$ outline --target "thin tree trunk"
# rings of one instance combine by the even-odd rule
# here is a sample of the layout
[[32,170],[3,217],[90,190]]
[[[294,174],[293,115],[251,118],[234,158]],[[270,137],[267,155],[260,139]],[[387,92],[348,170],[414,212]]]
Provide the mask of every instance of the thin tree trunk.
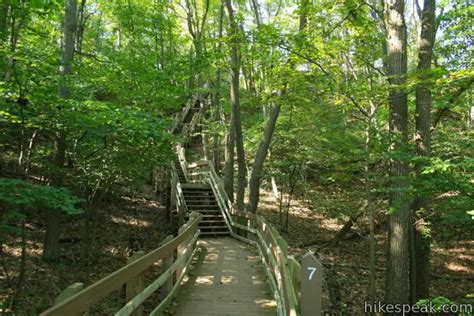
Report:
[[261,24],[261,19],[259,6],[257,0],[251,0],[252,6],[253,12],[254,10],[255,19],[257,26],[260,26]]
[[390,161],[390,187],[389,202],[390,210],[388,236],[387,267],[385,289],[385,303],[409,303],[409,277],[408,273],[409,265],[409,256],[408,251],[410,220],[407,176],[408,178],[408,166],[403,154],[406,149],[408,141],[407,126],[407,118],[408,112],[406,91],[404,85],[406,81],[407,63],[407,45],[406,26],[404,16],[404,0],[385,0],[385,12],[387,35],[387,54],[388,72],[390,88],[389,99],[390,112],[389,117],[389,128],[391,136],[390,150],[393,155]]
[[371,142],[372,138],[372,130],[373,120],[375,109],[371,108],[374,109],[370,111],[368,120],[368,124],[366,132],[365,151],[365,172],[366,180],[365,187],[367,203],[368,215],[369,220],[370,240],[370,264],[369,287],[369,302],[375,302],[376,286],[376,244],[374,224],[375,217],[375,213],[372,201],[372,177],[370,165]]
[[2,0],[2,6],[0,9],[0,38],[2,42],[6,41],[8,32],[8,28],[7,27],[8,23],[7,22],[10,5],[9,0]]
[[[416,87],[416,122],[414,139],[416,146],[417,155],[423,157],[429,157],[431,146],[431,92],[428,83],[424,82],[427,78],[426,72],[431,68],[432,51],[434,46],[436,29],[435,14],[436,4],[435,0],[425,0],[421,17],[421,31],[419,40],[418,63],[418,71],[422,72],[421,75],[422,82]],[[420,299],[429,297],[429,271],[430,241],[424,232],[426,228],[423,219],[424,214],[428,206],[428,202],[427,197],[418,193],[412,205],[413,219],[412,224],[413,248],[410,272],[411,270],[411,303],[415,303]],[[423,166],[423,162],[416,164],[415,168],[418,177],[420,177]]]
[[[66,4],[63,30],[64,34],[62,49],[61,64],[60,72],[61,78],[59,93],[60,98],[64,100],[69,99],[71,91],[68,82],[68,77],[72,71],[72,64],[75,44],[74,37],[76,29],[76,0],[67,0]],[[59,259],[60,216],[61,214],[59,211],[50,209],[47,213],[47,221],[44,248],[43,257],[46,260],[54,261]],[[61,186],[63,183],[63,174],[62,169],[64,165],[66,156],[66,136],[64,131],[58,131],[55,140],[55,150],[53,159],[53,163],[55,167],[52,177],[52,186]]]
[[[85,14],[86,12],[86,1],[88,0],[81,0],[78,10],[77,17],[78,24],[77,22],[76,39],[76,50],[80,53],[82,53],[82,49],[84,34],[86,22],[86,18],[87,18]],[[77,58],[80,58],[80,54],[79,57]]]
[[[214,96],[215,116],[215,120],[222,123],[221,116],[222,111],[221,106],[220,100],[221,96],[220,93],[222,76],[221,75],[221,69],[219,66],[216,71],[216,79]],[[217,172],[221,171],[220,170],[221,164],[221,152],[220,148],[221,138],[218,132],[214,134],[213,153],[213,157],[214,167]],[[224,7],[222,3],[221,4],[219,10],[218,36],[219,40],[217,50],[219,56],[222,49],[221,38],[222,40],[223,27]]]
[[285,222],[283,230],[284,232],[288,232],[289,222],[289,215],[291,207],[291,203],[293,196],[295,187],[294,178],[296,170],[296,166],[293,166],[293,167],[290,174],[288,184],[288,189],[287,202],[285,218]]
[[247,205],[247,211],[252,213],[256,213],[259,201],[259,192],[264,162],[269,148],[279,114],[281,106],[276,104],[271,110],[266,126],[264,131],[263,138],[260,144],[255,158],[251,175],[249,183],[249,201]]
[[307,13],[309,2],[308,0],[300,0],[300,4],[299,8],[300,10],[300,14],[299,19],[300,17],[299,25],[299,29],[300,31],[304,29],[306,27],[307,21]]
[[10,8],[9,0],[2,0],[0,11],[0,77],[5,78],[6,69],[7,65],[6,60],[7,62],[5,51],[8,40],[8,16]]
[[226,138],[225,164],[224,175],[224,187],[227,194],[231,202],[234,202],[234,164],[235,142],[235,131],[233,127],[233,116],[231,112],[230,123]]
[[246,180],[246,169],[241,120],[239,97],[239,77],[240,67],[239,50],[238,27],[234,14],[231,0],[224,0],[228,12],[230,24],[229,35],[231,39],[231,84],[230,95],[233,118],[232,122],[234,126],[235,134],[235,142],[237,154],[237,163],[238,167],[236,201],[236,208],[239,212],[244,210],[244,200]]

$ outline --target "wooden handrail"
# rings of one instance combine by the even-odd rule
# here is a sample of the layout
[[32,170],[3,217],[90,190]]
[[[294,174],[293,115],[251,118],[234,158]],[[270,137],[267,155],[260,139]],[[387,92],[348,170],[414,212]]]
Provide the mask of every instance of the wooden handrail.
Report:
[[185,151],[183,147],[179,144],[180,143],[176,144],[176,149],[178,157],[179,162],[184,175],[186,181],[189,181],[188,165],[185,156]]
[[163,245],[140,258],[117,270],[95,283],[82,290],[68,299],[40,314],[42,316],[47,316],[80,315],[88,310],[91,305],[98,302],[107,296],[112,292],[121,288],[125,283],[150,267],[156,262],[164,258],[175,251],[181,244],[193,236],[198,230],[198,225],[202,217],[201,213],[190,217],[185,229],[174,238]]
[[172,125],[171,132],[173,133],[179,125],[179,124],[183,123],[190,110],[194,107],[196,101],[196,97],[194,96],[190,98],[189,98],[187,102],[181,112],[176,114]]
[[190,212],[187,206],[182,188],[177,172],[173,163],[171,163],[171,178],[172,200],[173,206],[175,204],[178,215],[179,227],[184,220],[184,216]]
[[200,112],[196,112],[189,123],[184,125],[181,135],[186,138],[189,138],[195,130],[196,127],[201,118],[201,114]]
[[144,289],[142,292],[137,295],[125,305],[122,309],[115,313],[115,316],[125,316],[130,314],[136,309],[150,296],[168,280],[178,268],[184,266],[191,256],[194,251],[194,247],[193,246],[196,242],[199,235],[199,231],[196,232],[190,241],[187,243],[184,255],[180,257],[158,278]]

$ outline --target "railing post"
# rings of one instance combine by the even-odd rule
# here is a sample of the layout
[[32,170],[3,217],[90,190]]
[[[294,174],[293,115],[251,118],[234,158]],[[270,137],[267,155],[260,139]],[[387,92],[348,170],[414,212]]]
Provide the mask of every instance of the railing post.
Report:
[[[194,237],[193,236],[192,234],[182,242],[177,248],[177,259],[181,257],[184,253],[185,252],[190,240]],[[178,231],[178,235],[180,234],[187,229],[188,225],[188,224],[185,223],[184,225],[180,227]],[[182,267],[178,267],[176,271],[176,278],[178,278],[181,276],[183,269]],[[190,221],[196,217],[198,213],[193,212],[189,214],[190,220]]]
[[[164,300],[166,297],[171,291],[173,287],[174,278],[172,275],[164,284],[161,288],[159,293],[160,301]],[[160,269],[160,274],[161,274],[168,270],[169,266],[170,268],[174,261],[174,251],[169,254],[169,255],[162,259],[162,261]],[[163,241],[162,243],[164,244],[168,242],[173,239],[173,235],[168,235]]]
[[322,265],[310,251],[302,257],[301,270],[301,289],[300,308],[302,316],[322,316],[321,295],[322,289],[323,269]]
[[287,263],[288,261],[288,266],[292,283],[296,294],[298,299],[298,293],[300,292],[301,284],[301,266],[299,262],[293,257],[295,256],[288,256]]
[[[173,212],[176,208],[177,206],[176,202],[177,186],[177,180],[171,173],[170,182],[170,198],[169,200],[170,204],[169,213],[170,211],[171,226],[172,226],[174,231],[175,231],[177,224],[174,218],[173,217]],[[179,215],[179,209],[177,209],[178,213],[178,217]],[[177,220],[179,221],[179,217]]]
[[[144,278],[143,273],[140,273],[125,284],[126,296],[126,303],[133,299],[136,295],[142,292],[144,288]],[[128,264],[136,260],[145,255],[145,251],[138,251],[131,256],[126,263]],[[136,316],[143,316],[143,307],[139,306],[131,315]]]
[[[83,289],[83,283],[78,283],[73,284],[69,286],[58,295],[55,300],[55,305],[57,305],[74,295]],[[82,312],[76,312],[78,313],[70,314],[72,316],[77,316],[82,315]]]
[[[189,239],[185,239],[177,248],[177,255],[176,253],[177,259],[181,257],[185,251],[188,240]],[[176,270],[176,277],[177,279],[181,276],[183,268],[182,267],[178,267]],[[186,225],[182,225],[178,230],[178,235],[182,233],[186,228]]]

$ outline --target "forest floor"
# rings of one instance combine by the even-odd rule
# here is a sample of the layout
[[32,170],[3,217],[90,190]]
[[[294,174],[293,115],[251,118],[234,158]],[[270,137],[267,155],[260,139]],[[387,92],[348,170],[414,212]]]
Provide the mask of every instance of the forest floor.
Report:
[[[84,235],[84,220],[64,221],[61,226],[61,260],[57,263],[48,263],[41,260],[42,248],[42,241],[44,234],[44,225],[29,223],[27,227],[27,255],[25,276],[17,302],[15,310],[17,315],[37,315],[51,306],[54,302],[55,297],[68,286],[76,282],[82,282],[86,286],[91,284],[125,265],[129,257],[138,250],[149,251],[158,247],[160,243],[170,232],[164,212],[155,201],[144,197],[125,197],[98,210],[96,223],[101,225],[93,227],[92,238],[91,258],[86,266],[81,256],[85,245],[82,239]],[[4,254],[1,259],[0,276],[0,309],[8,310],[8,303],[16,293],[21,251],[21,241],[19,236],[10,236],[3,248]],[[124,290],[112,294],[91,310],[90,315],[111,315],[123,305],[124,297]],[[150,269],[149,278],[158,273],[159,266]]]
[[[27,257],[25,276],[16,308],[17,315],[35,315],[51,306],[56,296],[69,285],[76,282],[82,282],[87,286],[126,264],[128,258],[138,250],[148,251],[155,248],[170,232],[165,215],[157,203],[148,197],[123,197],[122,199],[99,210],[96,222],[102,224],[93,228],[91,258],[88,265],[84,265],[81,256],[84,246],[82,239],[84,232],[84,220],[67,221],[63,223],[61,243],[62,250],[61,261],[57,263],[47,263],[41,260],[44,226],[31,223],[27,225]],[[331,295],[336,295],[341,302],[338,315],[343,308],[350,315],[363,315],[364,301],[368,301],[369,262],[368,222],[363,216],[336,248],[329,243],[348,218],[333,219],[322,201],[318,207],[312,208],[297,200],[293,200],[289,214],[288,232],[282,234],[289,244],[291,253],[298,257],[309,251],[314,251],[330,273],[331,283]],[[460,303],[468,293],[473,293],[474,247],[472,224],[465,227],[450,226],[442,229],[456,232],[457,238],[436,238],[433,249],[431,274],[433,278],[431,289],[432,296],[443,296]],[[21,250],[20,236],[10,236],[4,246],[0,270],[0,307],[15,295]],[[381,227],[376,231],[377,247],[377,299],[383,299],[385,259],[385,231]],[[278,202],[271,193],[263,193],[259,212],[278,228],[279,224]],[[122,305],[124,300],[124,291],[118,291],[93,308],[90,315],[108,315]],[[327,306],[326,310],[334,311],[330,303],[328,287],[325,280],[323,296],[323,306]],[[158,265],[149,272],[149,279],[158,273]],[[150,308],[145,305],[145,312]]]
[[[367,218],[361,217],[342,241],[335,247],[331,246],[330,242],[349,217],[342,217],[338,219],[331,218],[321,202],[321,207],[307,207],[309,203],[293,200],[289,211],[287,232],[282,234],[289,244],[289,250],[297,259],[308,251],[313,251],[326,268],[325,281],[323,288],[323,304],[328,312],[339,314],[344,310],[349,315],[364,315],[364,302],[368,301],[369,273],[369,230]],[[431,273],[432,281],[430,291],[432,297],[443,296],[457,303],[466,301],[466,295],[474,293],[474,225],[468,223],[463,226],[455,225],[442,227],[442,230],[454,231],[458,238],[451,238],[444,240],[436,236],[442,236],[441,232],[434,231],[434,245],[432,251],[431,266]],[[383,300],[384,279],[385,273],[386,232],[380,224],[376,234],[377,245],[376,292],[376,300]],[[280,220],[284,223],[285,215],[280,219],[279,202],[272,193],[266,192],[261,198],[258,211],[271,223],[276,227],[280,227]],[[329,292],[342,302],[338,308],[331,306]],[[327,277],[331,278],[331,291],[328,291]],[[353,207],[357,206],[352,202]]]

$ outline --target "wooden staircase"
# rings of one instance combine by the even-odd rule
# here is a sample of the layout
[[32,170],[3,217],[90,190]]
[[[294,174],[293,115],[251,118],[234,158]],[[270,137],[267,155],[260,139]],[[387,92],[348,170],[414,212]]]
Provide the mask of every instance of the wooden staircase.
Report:
[[186,204],[190,212],[196,212],[201,213],[203,217],[199,225],[201,235],[230,235],[229,229],[226,223],[210,185],[199,183],[182,184],[183,192]]
[[178,158],[174,160],[174,165],[178,175],[179,181],[179,182],[183,184],[186,183],[186,178],[180,163]]

